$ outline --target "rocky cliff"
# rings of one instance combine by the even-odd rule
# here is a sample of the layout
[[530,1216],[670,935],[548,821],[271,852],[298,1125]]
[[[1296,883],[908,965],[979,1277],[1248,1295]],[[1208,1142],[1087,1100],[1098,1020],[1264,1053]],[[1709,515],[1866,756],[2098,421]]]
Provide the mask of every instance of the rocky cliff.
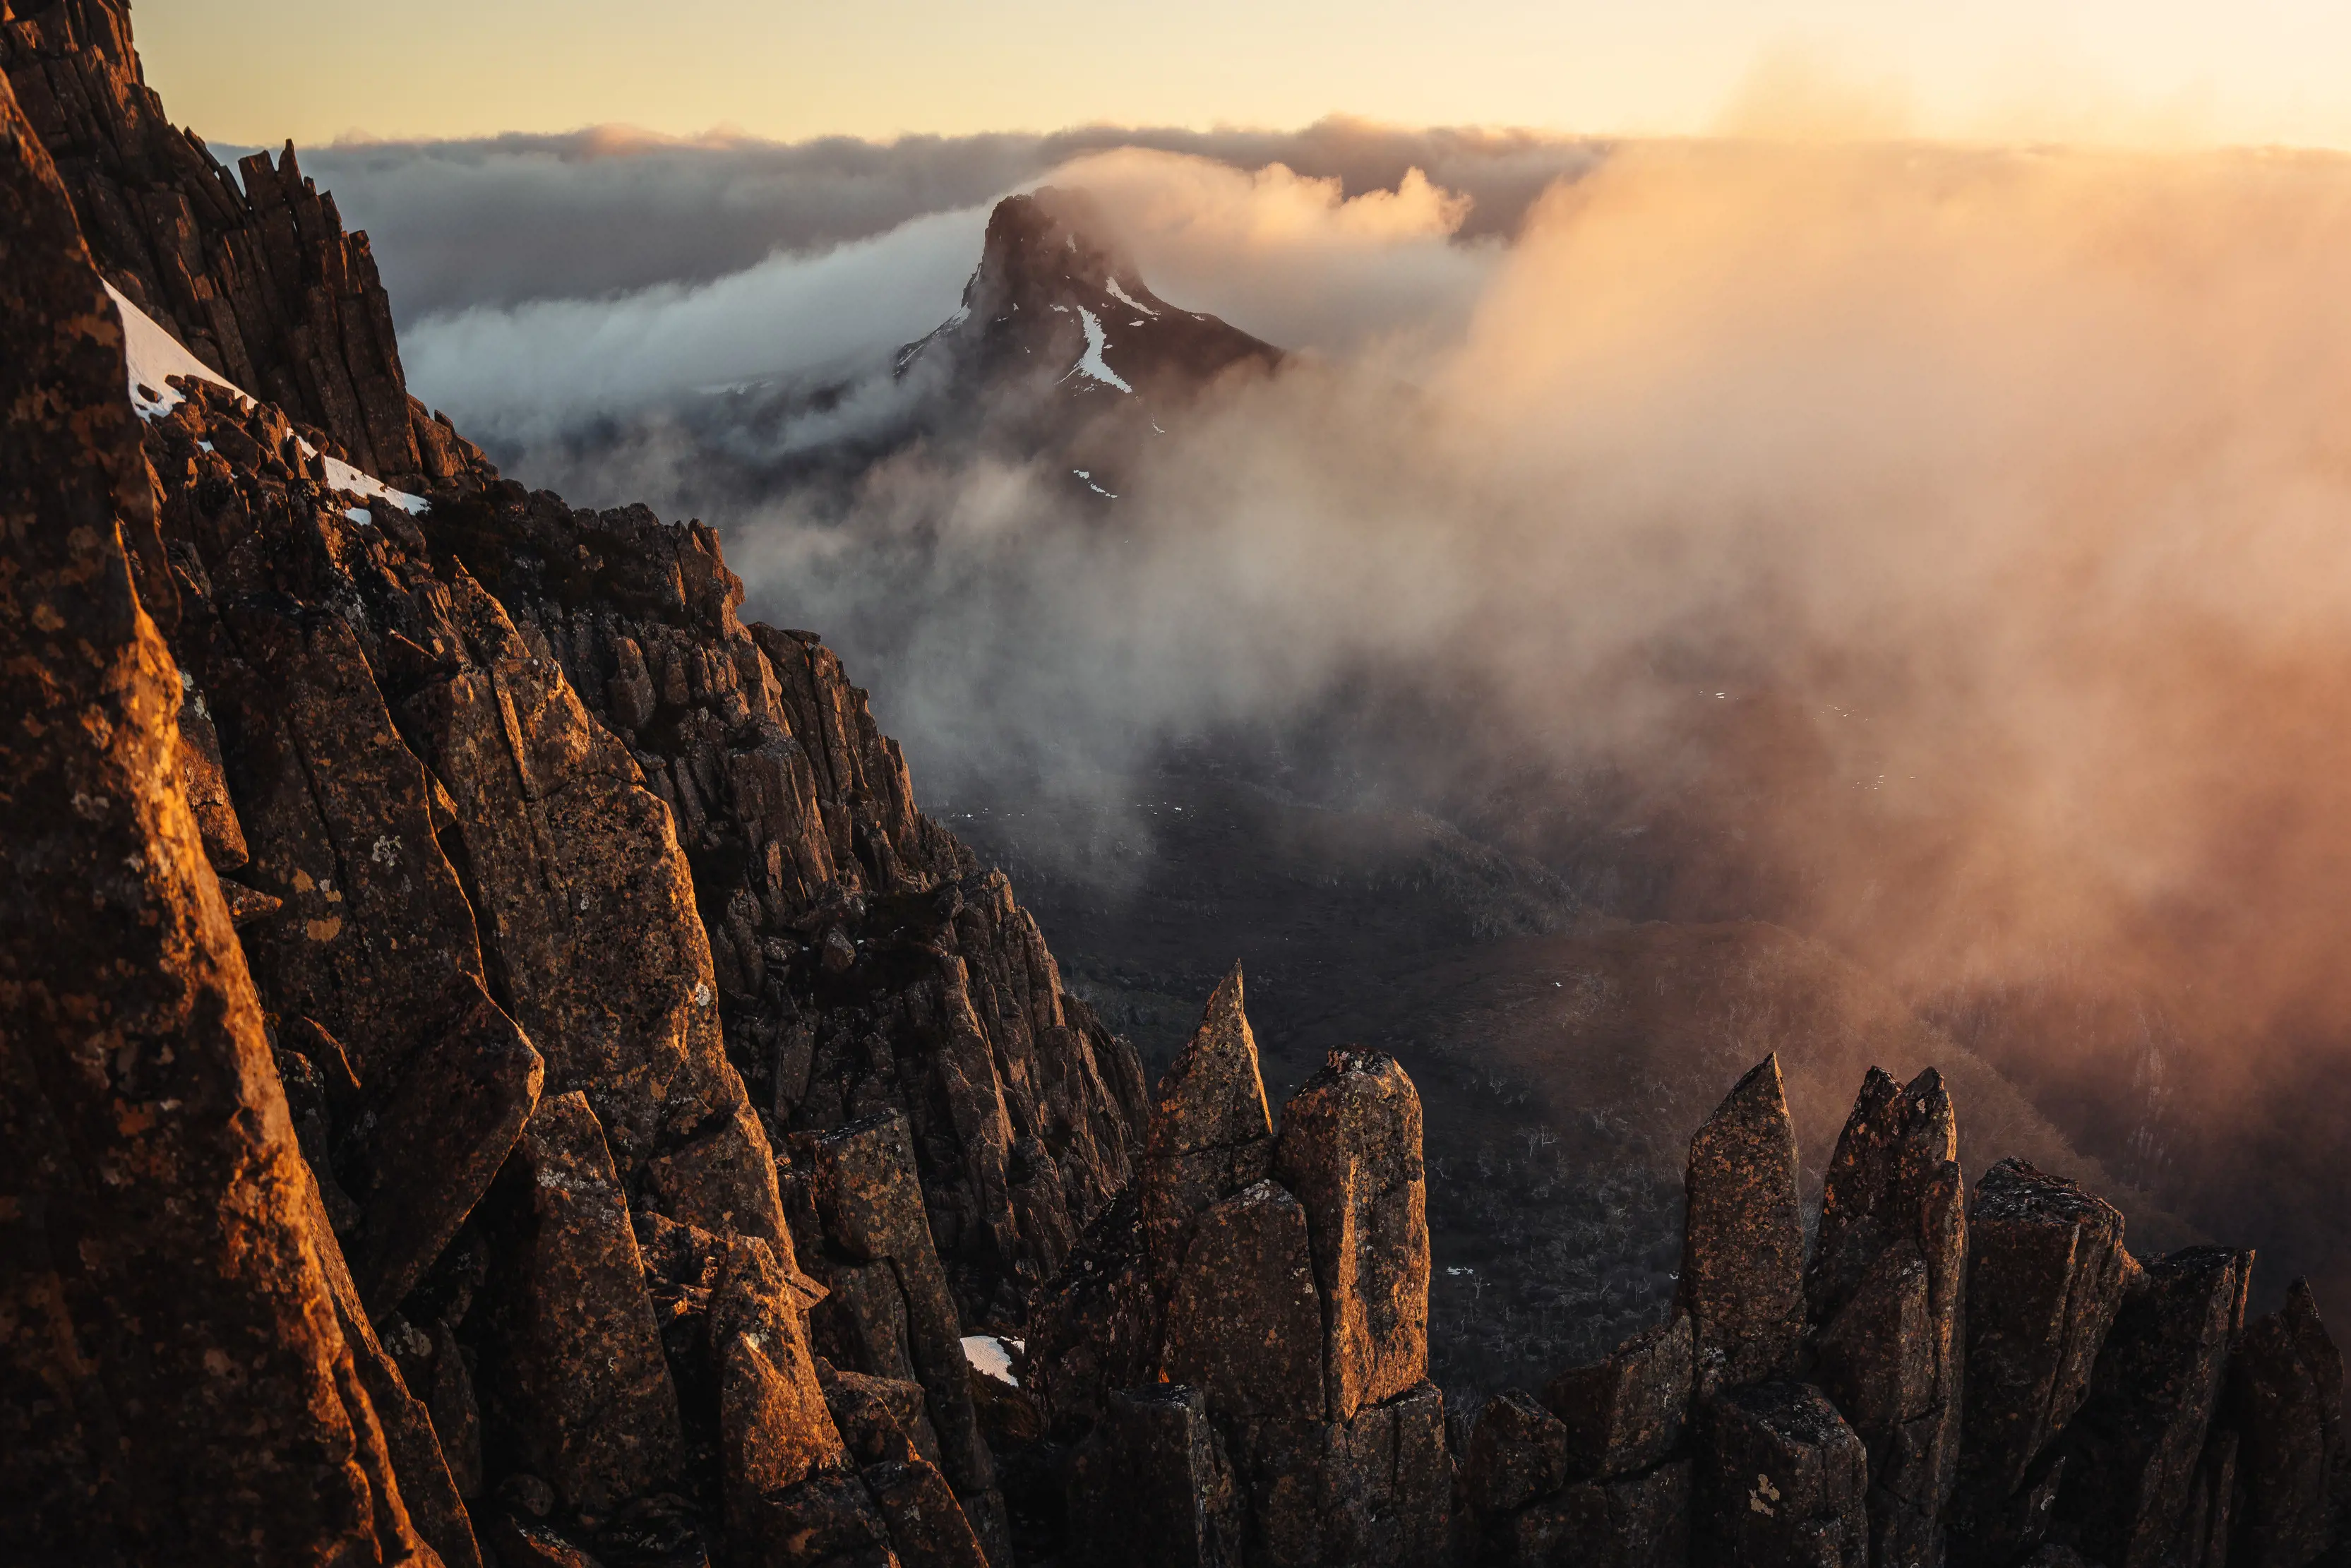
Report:
[[[13,166],[9,326],[28,343],[10,410],[13,695],[32,705],[10,732],[11,1002],[86,1034],[47,1056],[11,1029],[11,1079],[57,1072],[7,1168],[12,1268],[10,1455],[0,1535],[37,1560],[278,1560],[422,1558],[654,1561],[759,1560],[785,1516],[916,1561],[1005,1560],[1004,1515],[967,1389],[964,1327],[1009,1323],[1126,1176],[1142,1090],[1133,1056],[1062,993],[1051,956],[1008,887],[914,808],[902,759],[820,641],[739,622],[740,591],[708,530],[528,495],[410,402],[366,247],[284,161],[247,161],[241,192],[142,87],[120,6],[0,7]],[[120,861],[151,879],[120,899],[162,946],[77,930],[49,884]],[[228,1349],[135,1343],[178,1302]],[[221,1081],[200,1095],[141,1078],[141,1051]],[[187,1469],[186,1485],[110,1518],[141,1472]],[[86,597],[120,580],[90,625],[43,585],[51,572]],[[79,1180],[130,1208],[112,1218],[52,1195]],[[131,812],[111,850],[49,832],[50,810],[88,837]],[[232,1227],[141,1239],[192,1207]],[[105,1009],[137,1005],[123,1045],[101,1047]],[[133,1385],[59,1402],[94,1367]],[[235,1388],[207,1432],[208,1379]],[[52,1148],[49,1120],[99,1119]]]
[[[119,3],[0,4],[0,1557],[32,1563],[778,1564],[1665,1563],[2305,1563],[2338,1548],[2342,1366],[2307,1293],[2245,1325],[2246,1254],[2210,1248],[2135,1260],[2109,1205],[2023,1166],[1996,1166],[1968,1197],[1941,1082],[1870,1079],[1829,1168],[1811,1235],[1776,1061],[1750,1073],[1693,1144],[1677,1310],[1605,1361],[1450,1419],[1427,1375],[1430,1248],[1419,1092],[1390,1057],[1339,1051],[1273,1117],[1236,970],[1150,1099],[1134,1054],[1074,999],[1008,885],[915,807],[903,758],[818,637],[747,623],[711,530],[526,492],[409,399],[366,248],[285,158],[247,162],[240,189],[143,88]],[[1089,284],[1155,319],[1159,304],[1110,269]]]

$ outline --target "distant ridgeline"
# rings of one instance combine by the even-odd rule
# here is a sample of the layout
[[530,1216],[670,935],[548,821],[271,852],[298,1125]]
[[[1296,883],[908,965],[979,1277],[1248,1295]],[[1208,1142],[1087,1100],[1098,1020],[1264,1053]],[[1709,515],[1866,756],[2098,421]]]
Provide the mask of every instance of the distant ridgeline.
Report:
[[[2342,1366],[2307,1292],[2244,1324],[2249,1254],[2208,1247],[2136,1261],[2114,1208],[2013,1163],[1964,1188],[1946,1092],[1872,1075],[1837,1149],[1809,1249],[1777,1064],[1751,1072],[1695,1137],[1677,1309],[1604,1362],[1451,1419],[1426,1375],[1429,1256],[1418,1093],[1393,1060],[1341,1052],[1272,1117],[1235,972],[1153,1099],[1132,1051],[1073,998],[1012,889],[915,806],[902,755],[816,636],[747,623],[711,530],[527,493],[408,394],[368,251],[285,155],[228,177],[145,89],[116,0],[0,1],[0,1561],[6,1563],[767,1568],[1160,1564],[2307,1564],[2340,1549]],[[1102,353],[1084,294],[1051,328],[1081,360]],[[1106,270],[1093,282],[1150,323],[1162,306]],[[1005,225],[1052,239],[1050,214],[1014,207]]]

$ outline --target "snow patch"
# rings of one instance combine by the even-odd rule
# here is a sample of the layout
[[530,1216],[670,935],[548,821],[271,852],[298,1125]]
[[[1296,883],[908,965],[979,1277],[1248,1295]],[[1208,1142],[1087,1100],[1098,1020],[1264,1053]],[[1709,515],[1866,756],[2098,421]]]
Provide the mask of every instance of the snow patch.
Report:
[[[963,1336],[961,1343],[967,1360],[972,1367],[983,1374],[1014,1387],[1019,1387],[1019,1380],[1012,1371],[1011,1357],[1006,1347],[1007,1343],[994,1336],[982,1334]],[[1011,1341],[1012,1346],[1020,1347],[1021,1341]]]
[[[199,379],[230,392],[247,408],[256,404],[253,396],[204,363],[161,326],[109,284],[104,287],[117,307],[123,327],[129,397],[140,418],[150,421],[164,416],[185,401],[184,393],[168,385],[172,377]],[[337,490],[386,501],[413,515],[421,515],[430,507],[425,498],[394,490],[341,460],[328,455],[323,460],[329,486]],[[308,442],[297,442],[304,457],[320,455]],[[200,443],[208,451],[212,444]]]
[[115,302],[123,325],[129,392],[134,408],[145,421],[161,417],[185,401],[183,393],[167,384],[172,377],[191,377],[222,386],[250,404],[253,398],[203,362],[160,325],[128,300],[109,282],[105,290]]
[[1147,317],[1155,318],[1159,312],[1128,294],[1113,277],[1106,281],[1106,289],[1110,295],[1123,304]]
[[1098,319],[1091,310],[1080,306],[1077,309],[1086,338],[1086,350],[1065,380],[1081,373],[1131,395],[1134,388],[1108,365],[1103,356],[1108,344],[1106,334]]

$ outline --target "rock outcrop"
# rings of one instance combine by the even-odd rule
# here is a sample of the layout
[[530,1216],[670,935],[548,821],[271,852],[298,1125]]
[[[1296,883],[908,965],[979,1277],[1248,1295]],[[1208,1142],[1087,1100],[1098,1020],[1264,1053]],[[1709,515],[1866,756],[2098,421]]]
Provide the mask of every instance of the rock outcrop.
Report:
[[[13,1454],[67,1469],[26,1483],[27,1542],[119,1541],[141,1561],[202,1556],[235,1514],[260,1563],[364,1550],[365,1561],[477,1562],[476,1536],[507,1562],[819,1561],[830,1541],[915,1563],[1008,1562],[1003,1514],[959,1343],[966,1322],[1010,1325],[1128,1177],[1143,1113],[1139,1068],[1072,998],[1011,889],[915,808],[902,758],[816,637],[745,624],[714,534],[634,510],[584,514],[507,483],[405,393],[387,305],[366,249],[285,153],[225,172],[146,89],[116,0],[0,6],[13,202],[7,330],[20,335],[6,580],[21,597],[63,569],[99,620],[71,622],[67,600],[18,604],[11,689],[34,706],[8,744],[84,742],[144,771],[83,798],[86,825],[118,809],[152,841],[105,852],[148,879],[146,927],[66,935],[70,899],[37,893],[83,854],[45,839],[44,763],[26,755],[5,848],[28,861],[8,904],[24,1005],[114,967],[133,1026],[73,1001],[81,1044],[11,1030],[5,1061],[33,1172],[8,1187],[26,1259],[73,1254],[61,1302],[7,1321],[43,1328],[5,1403]],[[109,1218],[58,1196],[133,1155],[54,1144],[44,1095],[98,1092],[75,1054],[128,1027],[109,1074],[160,1056],[162,1110],[105,1112],[196,1143],[141,1159],[171,1188]],[[157,1385],[110,1407],[85,1350],[67,1353],[81,1311],[191,1318],[238,1344],[100,1358]],[[211,1498],[122,1504],[120,1422],[167,1406],[144,1452]],[[816,1349],[835,1320],[898,1348],[833,1366]],[[804,1274],[785,1205],[817,1177]],[[149,1249],[141,1281],[71,1285]],[[194,1450],[206,1409],[234,1439]],[[203,1271],[242,1268],[247,1301]]]
[[1031,1316],[1025,1363],[1043,1430],[1065,1451],[1066,1514],[1075,1544],[1091,1551],[1131,1495],[1170,1521],[1173,1561],[1306,1565],[1438,1563],[1448,1553],[1454,1467],[1445,1447],[1442,1396],[1425,1380],[1428,1258],[1418,1095],[1398,1064],[1376,1053],[1340,1052],[1290,1100],[1273,1134],[1237,968],[1210,997],[1200,1027],[1157,1088],[1134,1202],[1111,1207]]
[[[1794,1192],[1795,1153],[1768,1061],[1749,1074],[1694,1139],[1684,1291],[1672,1317],[1595,1365],[1561,1373],[1537,1399],[1509,1390],[1486,1403],[1463,1443],[1461,1551],[1467,1566],[1604,1563],[1718,1568],[1984,1564],[2006,1568],[2217,1568],[2251,1562],[2307,1567],[2343,1547],[2342,1363],[2303,1283],[2276,1315],[2244,1325],[2251,1253],[2202,1246],[2138,1263],[2126,1249],[2122,1215],[2072,1183],[2011,1160],[1993,1166],[1968,1200],[1957,1158],[1956,1108],[1931,1069],[1906,1088],[1873,1068],[1824,1175],[1819,1228],[1807,1263]],[[1709,1364],[1701,1335],[1711,1306],[1719,1352]]]
[[[1808,1260],[1796,1145],[1774,1061],[1743,1078],[1691,1143],[1682,1289],[1667,1321],[1452,1429],[1427,1373],[1428,1240],[1419,1094],[1395,1060],[1344,1051],[1270,1115],[1236,969],[1152,1098],[1131,1051],[1073,998],[1010,886],[916,808],[903,758],[816,636],[747,623],[712,530],[525,493],[409,399],[368,251],[285,155],[227,176],[142,86],[120,0],[0,5],[0,1553],[14,1563],[1005,1568],[1022,1555],[1258,1568],[1476,1564],[2305,1567],[2346,1549],[2342,1363],[2306,1287],[2248,1326],[2251,1254],[2213,1247],[2134,1260],[2119,1211],[2061,1178],[2008,1161],[1966,1193],[1943,1084],[1870,1074],[1830,1165]],[[1005,211],[992,246],[1159,322],[1162,306],[1102,257],[1061,264],[1065,215],[1032,204]],[[1254,350],[1169,319],[1165,339]]]
[[276,160],[265,152],[241,161],[242,185],[194,134],[171,126],[159,97],[146,86],[132,44],[128,8],[118,0],[54,0],[45,5],[16,4],[0,28],[0,62],[32,127],[57,162],[94,258],[107,280],[210,366],[322,435],[329,453],[408,490],[480,465],[480,452],[407,394],[391,311],[364,234],[345,234],[333,201],[301,175],[290,143]]
[[362,1365],[340,1321],[324,1257],[332,1248],[266,1040],[265,1019],[180,779],[177,668],[133,580],[131,555],[155,534],[152,490],[124,391],[122,337],[53,165],[6,89],[0,86],[0,861],[9,885],[0,907],[0,1555],[17,1563],[441,1561],[403,1503],[395,1437],[409,1409],[378,1411],[370,1385],[396,1399],[400,1376],[385,1363]]

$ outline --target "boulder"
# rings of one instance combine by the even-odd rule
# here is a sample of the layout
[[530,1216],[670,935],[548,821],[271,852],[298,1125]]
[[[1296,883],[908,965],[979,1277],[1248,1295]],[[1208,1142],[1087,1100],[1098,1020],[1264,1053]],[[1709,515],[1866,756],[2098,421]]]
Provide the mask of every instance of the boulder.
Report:
[[1702,1545],[1695,1560],[1730,1568],[1864,1568],[1868,1562],[1867,1460],[1861,1441],[1821,1391],[1804,1384],[1772,1382],[1733,1388],[1716,1396],[1707,1408],[1698,1462]]
[[1798,1193],[1796,1142],[1775,1054],[1750,1071],[1693,1137],[1688,1155],[1686,1228],[1678,1304],[1691,1318],[1697,1385],[1701,1394],[1777,1376],[1792,1366],[1802,1337],[1804,1319],[1804,1234]]
[[882,1517],[893,1552],[904,1568],[987,1568],[988,1558],[942,1473],[925,1458],[910,1458],[865,1466],[859,1474]]
[[980,1432],[970,1393],[960,1322],[932,1239],[904,1116],[893,1112],[854,1123],[810,1142],[813,1169],[809,1193],[829,1249],[855,1264],[887,1264],[889,1273],[872,1277],[873,1284],[894,1279],[903,1304],[911,1371],[923,1385],[945,1472],[992,1563],[1008,1563],[1009,1535],[991,1457]]
[[1645,1469],[1666,1459],[1680,1443],[1693,1389],[1694,1336],[1687,1314],[1677,1311],[1667,1323],[1633,1336],[1601,1364],[1560,1374],[1546,1385],[1542,1401],[1565,1427],[1569,1470],[1577,1476],[1605,1479]]
[[1189,1251],[1167,1308],[1161,1375],[1164,1380],[1198,1388],[1220,1418],[1320,1419],[1324,1407],[1322,1302],[1316,1294],[1306,1210],[1275,1181],[1264,1180],[1207,1209],[1196,1221]]
[[733,1562],[737,1568],[899,1568],[887,1523],[862,1479],[843,1470],[818,1472],[794,1487],[758,1497],[742,1529]]
[[765,1239],[741,1235],[731,1239],[709,1310],[709,1350],[719,1370],[719,1445],[730,1537],[741,1551],[762,1515],[758,1500],[798,1485],[816,1472],[847,1469],[851,1460],[827,1405],[805,1332],[806,1293],[797,1288]]
[[1153,1283],[1134,1194],[1131,1189],[1113,1203],[1081,1236],[1059,1276],[1049,1285],[1030,1317],[1026,1351],[1026,1384],[1050,1436],[1066,1442],[1081,1436],[1102,1416],[1112,1393],[1152,1379],[1161,1340],[1162,1309]]
[[1394,1059],[1376,1052],[1335,1051],[1286,1105],[1274,1162],[1275,1174],[1304,1207],[1324,1319],[1324,1388],[1328,1420],[1347,1423],[1362,1407],[1391,1399],[1421,1384],[1426,1373],[1429,1253],[1420,1102],[1411,1080]]
[[1235,1461],[1249,1497],[1252,1560],[1282,1568],[1431,1568],[1449,1558],[1455,1469],[1446,1447],[1442,1395],[1425,1382],[1382,1405],[1363,1406],[1348,1422],[1309,1424],[1267,1420],[1252,1424],[1242,1433]]
[[391,1309],[413,1289],[494,1180],[536,1106],[543,1079],[543,1060],[513,1022],[470,977],[460,980],[473,994],[440,1036],[399,1071],[398,1082],[363,1124],[357,1161],[364,1236],[355,1272],[370,1310],[380,1314]]
[[1473,1426],[1461,1471],[1461,1491],[1469,1509],[1487,1517],[1510,1513],[1560,1490],[1570,1474],[1570,1439],[1567,1427],[1528,1393],[1507,1388],[1485,1401]]
[[1685,1568],[1689,1563],[1694,1476],[1690,1460],[1681,1459],[1613,1479],[1583,1481],[1524,1511],[1512,1521],[1512,1531],[1501,1554],[1505,1562],[1526,1568]]

